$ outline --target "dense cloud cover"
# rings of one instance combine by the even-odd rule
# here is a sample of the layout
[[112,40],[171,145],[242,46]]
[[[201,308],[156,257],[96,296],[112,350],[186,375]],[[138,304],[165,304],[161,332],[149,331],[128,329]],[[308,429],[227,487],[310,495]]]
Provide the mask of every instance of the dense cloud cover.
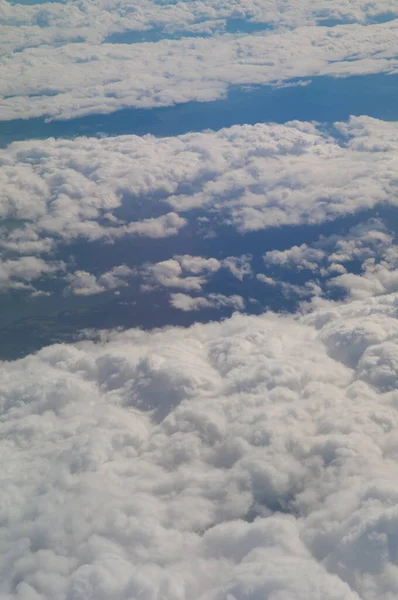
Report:
[[[197,101],[211,103],[267,84],[277,88],[323,84],[354,75],[379,75],[385,85],[398,71],[398,5],[396,0],[79,0],[21,4],[0,0],[0,102],[4,136],[0,133],[0,271],[2,356],[18,356],[46,345],[23,359],[0,362],[0,600],[395,600],[398,596],[398,391],[398,248],[394,210],[397,206],[398,125],[367,117],[328,116],[326,123],[296,121],[247,125],[166,137],[124,135],[106,138],[100,129],[105,115],[128,107],[131,119],[161,119],[165,111],[149,109]],[[71,139],[41,139],[4,144],[24,135],[22,120],[39,117],[27,127],[41,138],[49,121]],[[183,328],[166,325],[220,319]],[[137,323],[151,330],[121,328]],[[76,340],[73,344],[52,344],[52,340]]]
[[300,319],[270,314],[259,317],[236,316],[220,323],[146,333],[137,330],[109,334],[103,341],[49,347],[20,361],[3,364],[0,372],[2,461],[1,546],[1,592],[3,598],[85,600],[89,598],[202,599],[392,600],[398,594],[396,501],[397,497],[397,300],[394,295],[338,307],[330,304]]

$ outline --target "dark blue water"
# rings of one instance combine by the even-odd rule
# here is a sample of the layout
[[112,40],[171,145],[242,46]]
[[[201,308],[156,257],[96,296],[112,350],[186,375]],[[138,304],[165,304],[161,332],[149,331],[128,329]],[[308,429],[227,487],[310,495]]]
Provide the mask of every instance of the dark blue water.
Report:
[[191,102],[168,107],[149,109],[123,109],[107,115],[92,115],[77,119],[46,122],[44,118],[0,122],[0,145],[4,146],[15,140],[54,137],[63,137],[135,134],[140,135],[148,133],[157,136],[170,136],[208,129],[216,130],[234,125],[253,124],[265,121],[283,123],[291,120],[314,121],[329,123],[348,119],[350,115],[367,115],[389,121],[398,119],[398,74],[377,74],[343,78],[315,77],[308,85],[278,88],[263,86],[251,88],[231,87],[226,98],[211,102]]
[[[134,269],[148,262],[152,263],[169,259],[175,255],[188,254],[223,259],[229,256],[251,255],[253,272],[261,272],[293,284],[303,284],[314,275],[304,271],[291,271],[271,265],[265,266],[262,256],[269,250],[282,250],[304,243],[311,245],[322,235],[327,237],[333,234],[343,235],[355,224],[365,221],[376,214],[388,224],[389,229],[398,233],[398,215],[395,209],[382,207],[377,210],[367,211],[315,225],[301,225],[272,228],[240,234],[234,228],[213,223],[204,230],[196,218],[200,212],[192,213],[188,224],[177,236],[155,240],[128,236],[112,243],[81,241],[59,247],[52,259],[70,262],[70,256],[74,257],[74,267],[99,275],[117,265],[125,264]],[[0,328],[28,315],[45,315],[50,312],[68,308],[93,306],[104,303],[113,294],[104,294],[87,297],[61,297],[65,282],[52,279],[41,283],[40,288],[53,293],[52,297],[37,297],[28,302],[14,300],[24,295],[19,293],[12,295],[0,295]],[[299,298],[286,298],[281,302],[278,290],[271,289],[255,279],[245,279],[243,283],[224,271],[215,275],[206,291],[228,294],[238,294],[247,299],[255,298],[263,309],[266,305],[274,310],[294,310]],[[135,298],[138,294],[136,282],[129,289],[121,290],[124,296],[131,294],[133,288]],[[213,231],[214,237],[204,237],[209,230]],[[145,296],[148,300],[148,310],[150,310],[150,298]]]
[[[127,288],[121,288],[119,297],[112,292],[85,297],[63,295],[64,281],[57,279],[40,282],[40,289],[52,292],[52,296],[28,299],[24,293],[16,292],[0,295],[0,359],[11,359],[57,341],[71,341],[85,328],[143,327],[150,328],[168,325],[186,326],[198,321],[203,322],[227,317],[233,312],[233,308],[203,310],[185,313],[173,308],[169,302],[169,293],[176,290],[156,290],[150,293],[141,293],[139,277],[132,280]],[[376,215],[385,221],[397,238],[398,230],[398,215],[395,209],[381,206],[376,210],[364,212],[316,225],[297,225],[240,234],[233,228],[214,223],[211,227],[215,237],[205,238],[203,229],[196,218],[199,214],[191,214],[189,224],[175,237],[153,240],[129,236],[112,244],[82,241],[60,247],[51,258],[69,263],[70,256],[74,256],[74,267],[99,275],[116,265],[125,264],[133,268],[139,267],[145,263],[165,260],[179,254],[189,254],[222,259],[228,256],[252,255],[253,273],[263,273],[285,283],[302,286],[315,277],[313,273],[264,264],[263,255],[271,249],[283,250],[305,242],[310,245],[322,236],[343,235],[354,225]],[[226,270],[220,270],[210,280],[199,294],[220,293],[228,296],[234,294],[242,296],[246,302],[246,312],[257,314],[267,309],[280,312],[295,312],[303,298],[293,291],[286,294],[281,286],[270,286],[250,276],[240,281]],[[317,282],[331,299],[343,299],[344,291],[337,289],[327,290],[327,277],[319,276]],[[349,265],[351,272],[360,272],[360,263]]]

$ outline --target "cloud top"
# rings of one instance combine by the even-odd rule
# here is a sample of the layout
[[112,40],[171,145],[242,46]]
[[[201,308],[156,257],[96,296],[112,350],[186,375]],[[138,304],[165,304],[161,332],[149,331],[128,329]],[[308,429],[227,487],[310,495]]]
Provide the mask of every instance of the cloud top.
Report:
[[395,575],[398,543],[395,514],[397,470],[396,465],[397,297],[386,296],[363,303],[357,302],[340,307],[328,305],[300,319],[270,314],[259,317],[237,316],[220,323],[146,333],[137,330],[106,334],[101,342],[52,346],[24,359],[2,365],[0,376],[1,402],[0,427],[7,478],[3,477],[0,539],[2,592],[6,598],[126,598],[141,596],[147,598],[278,598],[348,600],[388,600],[398,592]]
[[103,44],[82,42],[57,45],[49,52],[48,46],[44,45],[5,55],[1,65],[0,93],[2,97],[2,120],[9,120],[42,117],[53,119],[69,119],[92,114],[104,114],[128,107],[147,108],[173,105],[192,101],[207,102],[223,97],[232,85],[273,85],[296,78],[308,78],[322,75],[336,77],[394,72],[397,68],[398,32],[397,20],[370,26],[355,24],[334,28],[309,26],[288,30],[283,29],[258,35],[234,35],[175,40],[164,40],[151,44]]
[[[294,225],[314,225],[381,206],[396,206],[395,167],[398,150],[398,135],[396,125],[367,117],[352,117],[347,123],[335,123],[335,137],[316,124],[295,121],[284,125],[264,124],[237,126],[217,132],[205,132],[165,138],[126,136],[98,139],[86,138],[17,142],[0,151],[0,214],[5,224],[1,227],[0,250],[10,272],[5,281],[12,281],[20,257],[44,261],[60,247],[77,242],[115,243],[129,236],[157,240],[181,235],[219,235],[219,230],[234,229],[243,234],[264,229]],[[176,268],[191,273],[191,283],[199,289],[205,276],[211,275],[221,263],[240,279],[251,270],[244,257],[217,258],[209,256],[204,260],[217,260],[203,270],[199,263],[189,264],[186,256]],[[292,252],[301,253],[302,266],[325,267],[324,260],[328,248],[291,249],[288,263],[292,261]],[[393,291],[395,283],[387,281],[388,274],[376,273],[383,291]],[[351,289],[355,283],[345,277],[339,280],[343,287]],[[342,261],[341,251],[349,252],[348,247],[335,252],[335,266]],[[164,260],[181,260],[171,252]],[[392,265],[395,260],[390,250],[388,260]],[[354,239],[343,242],[353,245]],[[341,269],[335,275],[345,275]],[[369,284],[362,279],[361,285]]]

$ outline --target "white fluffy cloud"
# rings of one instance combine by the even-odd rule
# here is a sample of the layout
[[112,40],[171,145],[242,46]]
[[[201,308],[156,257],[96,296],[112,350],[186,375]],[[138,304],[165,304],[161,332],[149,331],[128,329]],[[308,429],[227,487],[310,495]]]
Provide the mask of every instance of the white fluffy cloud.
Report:
[[[115,238],[128,234],[155,237],[175,234],[185,223],[183,215],[196,208],[208,211],[211,216],[245,231],[283,225],[319,222],[372,207],[379,203],[396,204],[395,169],[398,153],[398,125],[360,116],[338,126],[345,137],[341,143],[309,123],[293,122],[286,125],[265,124],[237,126],[217,132],[196,133],[170,138],[123,136],[117,138],[34,141],[15,143],[0,151],[0,215],[22,224],[2,236],[2,243],[25,252],[28,242],[41,253],[43,244],[49,244],[49,236],[65,240],[83,237],[88,239]],[[149,196],[148,209],[168,211],[168,204],[174,212],[135,222],[126,222],[114,215],[124,201],[133,215],[136,198]]]
[[[31,141],[15,143],[0,151],[0,215],[5,221],[10,220],[12,227],[2,226],[0,248],[4,257],[14,259],[18,255],[42,257],[53,251],[59,242],[67,243],[77,239],[115,241],[127,235],[157,238],[177,235],[192,215],[206,214],[208,231],[226,224],[243,232],[285,225],[314,224],[384,204],[396,205],[396,166],[398,154],[398,130],[395,124],[364,117],[354,117],[349,122],[335,124],[342,139],[334,139],[311,123],[293,122],[285,125],[265,124],[238,126],[216,132],[195,133],[169,138],[122,136],[117,138]],[[223,262],[236,276],[243,277],[250,272],[250,258],[235,258]],[[316,264],[322,250],[320,246],[314,250],[305,249],[307,266]],[[135,220],[135,202],[139,211],[144,198],[148,217]],[[187,267],[194,279],[204,276],[198,263]],[[303,253],[304,247],[288,251]]]
[[128,285],[126,280],[134,274],[134,271],[125,265],[120,265],[98,276],[83,270],[78,270],[68,274],[65,278],[69,285],[65,289],[66,294],[70,293],[74,295],[83,295],[87,296],[113,290]]
[[241,296],[237,295],[226,296],[226,295],[218,293],[211,293],[205,296],[195,296],[195,297],[182,293],[173,293],[170,297],[170,302],[173,307],[186,312],[214,308],[218,309],[225,308],[231,308],[237,311],[242,311],[245,307],[245,301]]
[[289,268],[306,269],[313,271],[319,271],[326,263],[329,269],[337,264],[356,260],[363,261],[368,259],[379,258],[386,253],[391,253],[391,246],[393,242],[393,235],[389,233],[381,218],[372,218],[365,222],[362,222],[350,228],[346,235],[338,235],[322,236],[312,245],[302,244],[282,251],[274,250],[269,251],[263,256],[266,264]]
[[229,270],[233,276],[242,281],[244,277],[251,274],[250,255],[245,255],[238,257],[228,257],[222,260],[189,255],[177,255],[170,259],[153,264],[146,265],[142,270],[142,274],[144,278],[145,282],[142,286],[144,290],[149,290],[159,286],[163,286],[167,288],[178,288],[187,290],[198,291],[206,284],[210,276],[223,268]]
[[115,234],[115,236],[121,236],[127,234],[139,235],[140,236],[152,238],[160,238],[174,236],[186,225],[186,220],[173,212],[168,212],[170,213],[156,217],[144,219],[140,221],[129,223],[127,226],[115,229],[116,230],[111,229],[110,232]]
[[224,96],[230,85],[269,84],[296,78],[306,78],[319,75],[339,76],[390,72],[398,67],[398,19],[369,27],[358,24],[343,26],[336,31],[327,27],[300,27],[291,31],[283,30],[262,35],[226,36],[171,41],[163,40],[154,44],[140,44],[126,45],[78,43],[56,46],[50,49],[45,45],[9,54],[4,57],[0,66],[0,90],[3,120],[45,116],[51,118],[67,119],[94,113],[108,113],[128,106],[145,108],[194,101],[210,101]]
[[2,36],[0,42],[0,51],[5,53],[45,44],[51,46],[71,42],[97,43],[116,32],[161,29],[165,35],[176,33],[210,34],[225,31],[226,21],[237,19],[264,23],[272,27],[292,28],[330,21],[367,23],[397,17],[398,12],[395,0],[379,0],[375,3],[364,0],[337,0],[332,4],[327,0],[291,0],[287,3],[282,0],[199,0],[193,2],[154,2],[143,0],[132,10],[130,0],[121,0],[102,2],[95,0],[61,3],[56,2],[28,5],[12,4],[3,0],[0,4],[0,16],[2,24]]
[[[200,257],[192,257],[181,257],[178,261],[178,257],[164,261],[151,265],[146,266],[144,270],[144,277],[146,281],[144,285],[144,289],[151,289],[156,286],[174,287],[189,290],[200,290],[205,283],[206,279],[203,273],[207,266],[207,260]],[[211,268],[219,269],[221,265],[216,259],[212,259],[215,261],[211,263]],[[190,273],[197,273],[197,275],[190,275]]]
[[54,275],[65,269],[66,265],[60,261],[51,261],[47,262],[43,259],[32,256],[25,256],[13,259],[0,260],[0,292],[4,292],[13,289],[27,289],[35,292],[32,282],[39,279]]
[[[255,318],[238,314],[222,322],[153,331],[101,332],[98,340],[48,347],[21,360],[0,364],[0,432],[2,465],[0,487],[0,595],[2,600],[391,600],[398,597],[398,434],[398,298],[385,293],[398,290],[398,254],[392,233],[377,220],[349,232],[265,255],[268,267],[306,269],[363,300],[340,306],[318,298],[313,311],[300,316],[266,314]],[[177,235],[190,218],[206,218],[209,237],[226,224],[242,233],[284,225],[317,224],[379,205],[397,205],[398,125],[361,117],[336,125],[342,142],[311,123],[263,124],[169,138],[123,136],[118,138],[32,141],[14,144],[0,151],[0,290],[33,287],[41,278],[62,273],[70,295],[90,295],[124,287],[132,276],[143,276],[144,286],[169,288],[171,306],[182,311],[216,309],[245,310],[242,296],[206,293],[205,284],[222,268],[240,280],[252,275],[251,256],[219,258],[179,255],[134,269],[121,264],[99,274],[53,260],[57,245],[79,240],[118,242],[124,236],[144,236],[153,240]],[[398,16],[396,2],[357,0],[199,0],[192,2],[98,0],[24,6],[0,0],[1,50],[19,50],[5,55],[0,64],[1,119],[40,116],[67,118],[129,106],[151,107],[221,97],[231,84],[267,84],[302,76],[390,72],[398,67],[398,21],[368,26],[371,21]],[[227,18],[265,21],[277,29],[258,35],[236,35],[132,45],[101,44],[111,32],[160,27],[165,34],[225,32]],[[286,293],[321,295],[323,290],[312,281],[298,286],[258,272],[257,279]],[[313,26],[325,19],[357,22],[333,28]],[[362,265],[361,273],[348,273],[352,260]]]
[[398,290],[398,248],[395,244],[385,255],[380,257],[369,259],[362,264],[362,272],[358,274],[346,272],[339,274],[330,280],[329,285],[336,286],[346,289],[349,295],[353,298],[359,299],[394,292]]
[[[351,228],[346,235],[339,235],[335,234],[328,237],[323,236],[311,246],[304,244],[292,247],[282,251],[272,250],[263,255],[266,266],[274,266],[287,270],[311,270],[315,276],[320,275],[328,278],[327,288],[336,287],[345,289],[351,298],[361,299],[398,291],[398,247],[395,242],[393,233],[389,231],[381,219],[371,219],[367,222],[361,223]],[[301,295],[318,295],[322,293],[321,288],[310,281],[304,287],[294,286],[283,281],[277,281],[259,272],[257,278],[271,285],[278,285]],[[349,262],[354,262],[354,268],[349,268]]]
[[4,598],[78,600],[109,598],[219,599],[366,600],[390,600],[398,595],[396,502],[398,493],[396,414],[398,359],[397,297],[393,295],[339,307],[329,305],[301,319],[270,314],[259,317],[236,316],[224,322],[148,333],[136,330],[109,335],[102,342],[52,346],[22,360],[3,364],[0,374],[2,465],[0,551],[1,592]]

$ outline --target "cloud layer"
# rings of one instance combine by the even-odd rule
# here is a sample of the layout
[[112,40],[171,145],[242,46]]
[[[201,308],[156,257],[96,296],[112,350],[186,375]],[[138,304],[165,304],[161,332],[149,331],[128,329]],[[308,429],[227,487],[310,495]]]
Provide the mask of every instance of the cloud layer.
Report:
[[0,213],[2,217],[27,223],[23,231],[14,228],[2,245],[23,252],[26,244],[28,252],[39,240],[34,235],[40,234],[40,241],[47,249],[49,233],[65,239],[81,236],[93,239],[139,233],[156,237],[162,235],[162,228],[174,230],[184,224],[174,213],[143,223],[118,221],[113,213],[125,202],[130,215],[138,198],[148,197],[148,212],[167,211],[167,204],[177,213],[186,213],[192,209],[202,208],[218,214],[243,231],[286,224],[313,223],[371,207],[378,203],[395,203],[395,180],[393,170],[397,158],[398,136],[396,125],[367,117],[353,117],[348,123],[336,124],[344,137],[339,141],[310,123],[292,122],[285,125],[265,124],[237,126],[217,132],[194,133],[170,138],[123,136],[117,138],[31,141],[14,143],[0,152],[1,163],[0,174],[2,183]]
[[[282,244],[260,258],[240,242],[265,229],[321,224],[372,209],[397,207],[398,126],[362,116],[328,127],[315,123],[259,124],[168,138],[140,137],[53,139],[16,143],[0,150],[0,292],[25,289],[31,296],[50,293],[49,278],[55,278],[59,297],[89,312],[94,304],[81,298],[102,293],[119,294],[133,282],[140,299],[154,297],[142,311],[162,310],[161,299],[186,323],[201,312],[237,311],[231,319],[184,328],[89,332],[94,340],[49,346],[20,360],[0,364],[0,598],[4,600],[396,600],[398,593],[398,434],[398,295],[398,261],[395,232],[379,217],[316,240]],[[37,117],[67,119],[132,107],[147,108],[222,98],[233,85],[290,85],[293,79],[398,72],[398,9],[394,0],[275,0],[198,0],[187,2],[113,0],[19,5],[0,0],[1,41],[0,90],[2,121]],[[241,315],[250,303],[265,304],[250,295],[257,285],[267,293],[267,286],[312,302],[295,315]],[[155,43],[109,44],[110,34],[148,30],[160,39]],[[128,237],[148,240],[131,260],[123,245]],[[344,289],[352,302],[344,304],[325,300],[326,293]],[[51,323],[39,317],[32,326],[51,330]],[[245,28],[264,27],[257,35],[235,32]],[[132,312],[134,301],[123,298],[119,305]],[[172,245],[194,237],[199,243]],[[102,251],[94,268],[96,248]],[[279,276],[291,271],[297,279]]]
[[338,308],[330,305],[300,319],[269,314],[261,317],[236,316],[221,323],[147,333],[134,330],[95,342],[49,347],[22,360],[3,364],[0,374],[3,469],[0,541],[1,592],[4,598],[43,599],[133,598],[162,599],[290,598],[296,600],[389,600],[398,594],[397,573],[398,537],[396,531],[397,465],[396,460],[397,296],[386,296],[364,303],[358,302]]
[[320,75],[339,76],[393,72],[398,67],[398,20],[371,26],[356,24],[335,28],[321,27],[300,27],[291,31],[282,30],[261,35],[234,35],[195,39],[165,40],[151,44],[100,44],[78,43],[55,46],[51,51],[44,45],[9,54],[4,57],[0,66],[0,93],[2,97],[2,119],[6,120],[44,116],[51,118],[68,119],[95,113],[109,113],[125,107],[149,108],[193,101],[211,101],[224,96],[230,85],[271,84],[296,78],[306,78]]
[[[265,124],[238,126],[216,132],[196,133],[170,138],[123,136],[117,138],[31,141],[15,143],[0,151],[0,214],[4,221],[0,243],[3,260],[16,261],[22,256],[43,260],[56,250],[58,244],[67,244],[78,240],[115,243],[126,236],[140,236],[156,239],[178,235],[192,219],[198,220],[203,235],[216,235],[219,228],[227,226],[242,233],[280,226],[316,224],[383,205],[396,206],[396,167],[398,152],[398,130],[395,124],[364,117],[353,117],[349,122],[335,124],[336,138],[312,123],[293,122],[285,125]],[[231,263],[228,268],[238,270],[243,267]],[[7,269],[18,269],[15,263],[8,263]]]
[[288,4],[280,0],[241,0],[237,1],[215,0],[197,0],[193,2],[159,2],[155,4],[149,0],[141,0],[140,4],[132,10],[129,0],[119,0],[103,2],[82,0],[78,2],[32,4],[11,4],[3,0],[0,5],[0,14],[3,26],[0,48],[4,53],[45,44],[50,46],[70,42],[84,41],[90,43],[97,43],[116,32],[160,29],[163,34],[190,34],[203,35],[225,31],[227,20],[244,20],[264,23],[273,28],[292,28],[320,23],[373,23],[382,20],[391,20],[398,15],[398,11],[394,0],[378,0],[377,4],[362,0],[336,0],[332,5],[326,0],[289,0]]
[[104,3],[96,0],[64,3],[48,3],[28,5],[11,4],[3,0],[0,4],[0,14],[3,27],[0,49],[4,53],[44,44],[49,46],[80,41],[97,44],[111,34],[126,31],[140,31],[159,29],[164,35],[173,34],[181,35],[188,34],[203,35],[225,31],[227,20],[244,20],[264,23],[273,28],[292,28],[320,23],[372,23],[382,20],[391,20],[398,15],[398,11],[394,0],[378,0],[377,4],[362,0],[337,0],[332,5],[326,0],[289,0],[288,5],[282,1],[246,0],[233,1],[219,0],[197,0],[193,2],[159,2],[155,4],[149,0],[144,0],[132,11],[130,1],[117,0]]

